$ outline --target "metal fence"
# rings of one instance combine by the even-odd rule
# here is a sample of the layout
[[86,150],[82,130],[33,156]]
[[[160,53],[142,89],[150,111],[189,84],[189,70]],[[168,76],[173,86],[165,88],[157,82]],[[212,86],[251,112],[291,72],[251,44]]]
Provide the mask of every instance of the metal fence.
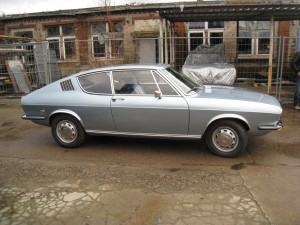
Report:
[[[192,54],[197,55],[196,51],[198,46],[203,44],[208,45],[212,48],[218,44],[223,43],[223,48],[221,54],[199,55],[200,62],[205,58],[210,58],[210,66],[214,66],[218,63],[226,63],[232,65],[236,71],[236,77],[234,86],[243,86],[253,88],[274,95],[282,101],[288,101],[292,99],[295,84],[293,73],[290,67],[290,61],[296,51],[297,38],[291,37],[276,37],[272,42],[268,39],[230,38],[215,39],[211,38],[207,40],[199,38],[171,38],[167,39],[151,38],[134,38],[129,40],[121,39],[106,39],[95,36],[91,40],[83,41],[77,41],[74,39],[65,39],[58,41],[50,40],[39,43],[20,43],[5,45],[0,45],[0,96],[18,96],[23,95],[46,85],[60,78],[77,72],[108,65],[135,63],[168,63],[174,65],[177,69],[181,70],[184,65],[188,63],[188,59]],[[271,50],[270,44],[273,43],[272,53],[272,60],[270,61],[269,54]],[[196,60],[193,65],[203,66]],[[271,82],[271,90],[268,89],[268,81]],[[270,67],[272,72],[270,77]]]

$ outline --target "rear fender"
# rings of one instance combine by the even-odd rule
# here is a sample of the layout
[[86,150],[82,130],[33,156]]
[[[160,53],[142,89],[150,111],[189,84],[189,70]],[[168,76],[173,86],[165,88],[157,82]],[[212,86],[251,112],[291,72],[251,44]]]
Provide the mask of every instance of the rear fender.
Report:
[[58,115],[70,115],[74,117],[79,121],[83,128],[84,128],[84,126],[83,122],[77,113],[74,112],[70,110],[63,109],[59,109],[57,110],[56,110],[50,114],[49,119],[49,125],[51,126],[53,119]]

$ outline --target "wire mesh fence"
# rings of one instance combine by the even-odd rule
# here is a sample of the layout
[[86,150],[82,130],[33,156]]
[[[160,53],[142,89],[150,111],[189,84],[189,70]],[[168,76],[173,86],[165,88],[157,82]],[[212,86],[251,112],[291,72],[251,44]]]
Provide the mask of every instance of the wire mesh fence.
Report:
[[[169,63],[181,71],[184,67],[191,66],[197,68],[216,68],[221,65],[230,65],[229,67],[234,69],[234,86],[243,86],[253,88],[263,92],[268,92],[268,82],[271,82],[271,94],[283,100],[291,100],[294,90],[294,74],[290,67],[290,61],[296,51],[297,38],[287,37],[275,37],[271,43],[267,38],[250,39],[246,38],[228,38],[212,37],[205,41],[203,37],[193,36],[186,38],[175,37],[167,38],[133,38],[128,40],[120,38],[113,39],[95,35],[90,40],[82,41],[67,37],[62,40],[49,40],[37,43],[21,43],[5,45],[0,45],[0,96],[20,96],[44,86],[60,78],[85,70],[110,65],[137,63]],[[210,70],[207,76],[212,75]],[[273,49],[269,47],[272,42]],[[272,51],[271,61],[269,56]],[[219,76],[224,76],[221,71]]]

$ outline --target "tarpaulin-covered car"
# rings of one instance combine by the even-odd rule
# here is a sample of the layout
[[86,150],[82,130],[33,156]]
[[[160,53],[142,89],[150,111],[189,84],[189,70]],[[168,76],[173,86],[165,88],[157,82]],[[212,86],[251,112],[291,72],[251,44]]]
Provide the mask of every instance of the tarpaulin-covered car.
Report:
[[248,133],[255,135],[262,135],[282,127],[280,120],[282,109],[277,99],[269,95],[227,86],[219,86],[199,85],[186,76],[180,73],[169,65],[156,64],[154,65],[122,65],[100,68],[78,73],[64,78],[22,97],[21,101],[25,114],[23,118],[41,125],[50,126],[52,130],[52,134],[57,143],[62,146],[71,148],[80,146],[85,140],[87,135],[112,135],[142,137],[198,139],[204,137],[209,148],[216,155],[227,157],[236,157],[246,149]]
[[182,68],[182,72],[187,76],[191,78],[192,80],[200,85],[202,84],[227,85],[233,85],[236,79],[236,70],[233,64],[228,63],[224,53],[224,43],[220,43],[211,47],[205,45],[201,45],[197,46],[194,50],[189,53],[184,64]]

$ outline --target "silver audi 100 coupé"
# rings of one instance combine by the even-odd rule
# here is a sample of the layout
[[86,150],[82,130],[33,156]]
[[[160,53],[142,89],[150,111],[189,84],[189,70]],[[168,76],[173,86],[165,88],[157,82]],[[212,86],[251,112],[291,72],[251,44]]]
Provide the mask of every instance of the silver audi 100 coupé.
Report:
[[86,135],[117,135],[122,136],[199,139],[204,137],[208,147],[214,154],[225,157],[236,157],[245,150],[249,132],[253,135],[262,135],[282,127],[280,119],[282,111],[281,106],[277,99],[269,95],[234,87],[222,86],[199,85],[169,65],[157,64],[153,65],[123,65],[100,68],[78,73],[64,78],[22,97],[22,105],[25,115],[21,118],[33,121],[38,124],[51,127],[53,137],[59,145],[70,148],[79,146],[84,142]]

